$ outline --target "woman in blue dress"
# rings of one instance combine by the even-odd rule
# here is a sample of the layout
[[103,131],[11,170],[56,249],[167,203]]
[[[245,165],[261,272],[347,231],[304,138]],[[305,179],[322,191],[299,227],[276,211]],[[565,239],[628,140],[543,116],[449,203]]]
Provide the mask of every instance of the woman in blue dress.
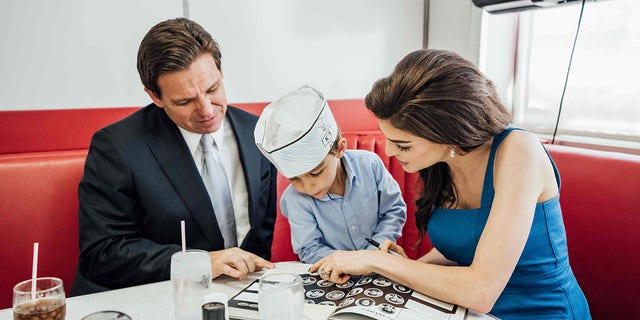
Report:
[[[381,246],[381,250],[339,251],[314,264],[309,271],[320,270],[323,277],[337,283],[345,282],[351,275],[377,273],[432,297],[507,319],[591,319],[588,304],[573,274],[569,263],[564,226],[559,201],[560,177],[554,163],[535,134],[510,127],[511,115],[500,100],[494,85],[470,62],[451,52],[439,50],[418,50],[407,55],[396,67],[391,75],[377,81],[364,101],[378,119],[380,129],[387,138],[386,153],[397,158],[406,172],[419,172],[421,187],[417,201],[416,224],[422,235],[426,233],[434,246],[430,252],[416,260],[408,259],[402,248],[388,240]],[[387,250],[398,252],[401,256],[387,254]]]

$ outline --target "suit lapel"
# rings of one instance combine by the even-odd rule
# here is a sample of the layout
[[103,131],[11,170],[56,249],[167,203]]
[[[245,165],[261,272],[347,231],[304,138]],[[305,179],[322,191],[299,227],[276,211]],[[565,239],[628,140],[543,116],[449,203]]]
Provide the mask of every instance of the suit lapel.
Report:
[[155,111],[150,113],[148,121],[150,125],[149,131],[151,135],[148,144],[158,163],[172,184],[211,245],[212,248],[218,248],[217,244],[224,243],[216,220],[208,193],[187,146],[179,130],[162,109],[156,107]]

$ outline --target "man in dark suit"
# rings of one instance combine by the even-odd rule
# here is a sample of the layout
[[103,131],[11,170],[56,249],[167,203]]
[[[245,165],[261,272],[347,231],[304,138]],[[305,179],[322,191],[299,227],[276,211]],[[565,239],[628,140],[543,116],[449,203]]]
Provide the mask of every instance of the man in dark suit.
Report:
[[[86,161],[84,174],[79,186],[79,201],[80,260],[71,295],[77,295],[169,279],[171,254],[181,250],[180,220],[186,221],[186,247],[209,251],[214,278],[223,274],[242,279],[250,272],[274,266],[269,262],[276,208],[276,170],[255,146],[253,135],[257,117],[227,104],[221,65],[221,55],[218,45],[202,27],[189,19],[180,18],[160,22],[150,30],[142,41],[138,54],[138,70],[145,89],[153,102],[130,116],[94,133]],[[217,220],[208,185],[203,180],[203,147],[199,144],[203,135],[211,135],[219,151],[218,161],[226,175],[231,196],[235,227],[233,239],[224,239],[222,231],[228,224]],[[229,241],[240,246],[224,244]]]

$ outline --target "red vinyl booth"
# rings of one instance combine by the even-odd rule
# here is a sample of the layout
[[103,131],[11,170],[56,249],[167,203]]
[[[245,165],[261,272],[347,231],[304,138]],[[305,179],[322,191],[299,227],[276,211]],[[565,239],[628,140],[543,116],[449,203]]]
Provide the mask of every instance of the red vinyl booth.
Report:
[[[72,282],[79,254],[78,235],[78,209],[77,190],[91,136],[98,129],[135,111],[138,107],[53,110],[0,111],[0,214],[3,222],[0,226],[0,254],[3,272],[0,276],[0,308],[11,307],[12,288],[17,282],[30,278],[33,242],[40,242],[39,275],[62,277],[68,291]],[[610,319],[625,318],[640,312],[640,301],[637,289],[640,285],[640,257],[634,254],[634,248],[640,246],[640,217],[637,213],[640,203],[640,156],[554,145],[546,145],[558,166],[562,178],[561,201],[568,240],[570,263],[587,297],[594,319]],[[418,237],[413,214],[417,175],[405,173],[395,159],[389,159],[384,152],[385,140],[378,129],[376,119],[365,109],[362,99],[329,101],[330,106],[350,148],[365,149],[378,153],[399,184],[408,207],[408,219],[399,242],[412,258],[420,257],[432,247],[427,238],[415,246]],[[272,261],[298,260],[291,248],[288,221],[279,213],[276,222],[272,252]],[[267,103],[236,104],[236,106],[258,115]],[[280,175],[278,182],[279,195],[289,182]]]

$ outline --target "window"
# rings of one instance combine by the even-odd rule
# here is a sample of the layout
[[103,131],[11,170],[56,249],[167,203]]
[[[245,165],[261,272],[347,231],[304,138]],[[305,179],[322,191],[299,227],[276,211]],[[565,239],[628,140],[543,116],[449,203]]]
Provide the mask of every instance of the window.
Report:
[[619,147],[640,150],[640,64],[640,0],[613,0],[609,1],[586,1],[565,93],[561,98],[581,9],[581,2],[550,8],[514,13],[517,29],[512,105],[516,125],[543,134],[553,134],[561,100],[563,101],[556,140]]

